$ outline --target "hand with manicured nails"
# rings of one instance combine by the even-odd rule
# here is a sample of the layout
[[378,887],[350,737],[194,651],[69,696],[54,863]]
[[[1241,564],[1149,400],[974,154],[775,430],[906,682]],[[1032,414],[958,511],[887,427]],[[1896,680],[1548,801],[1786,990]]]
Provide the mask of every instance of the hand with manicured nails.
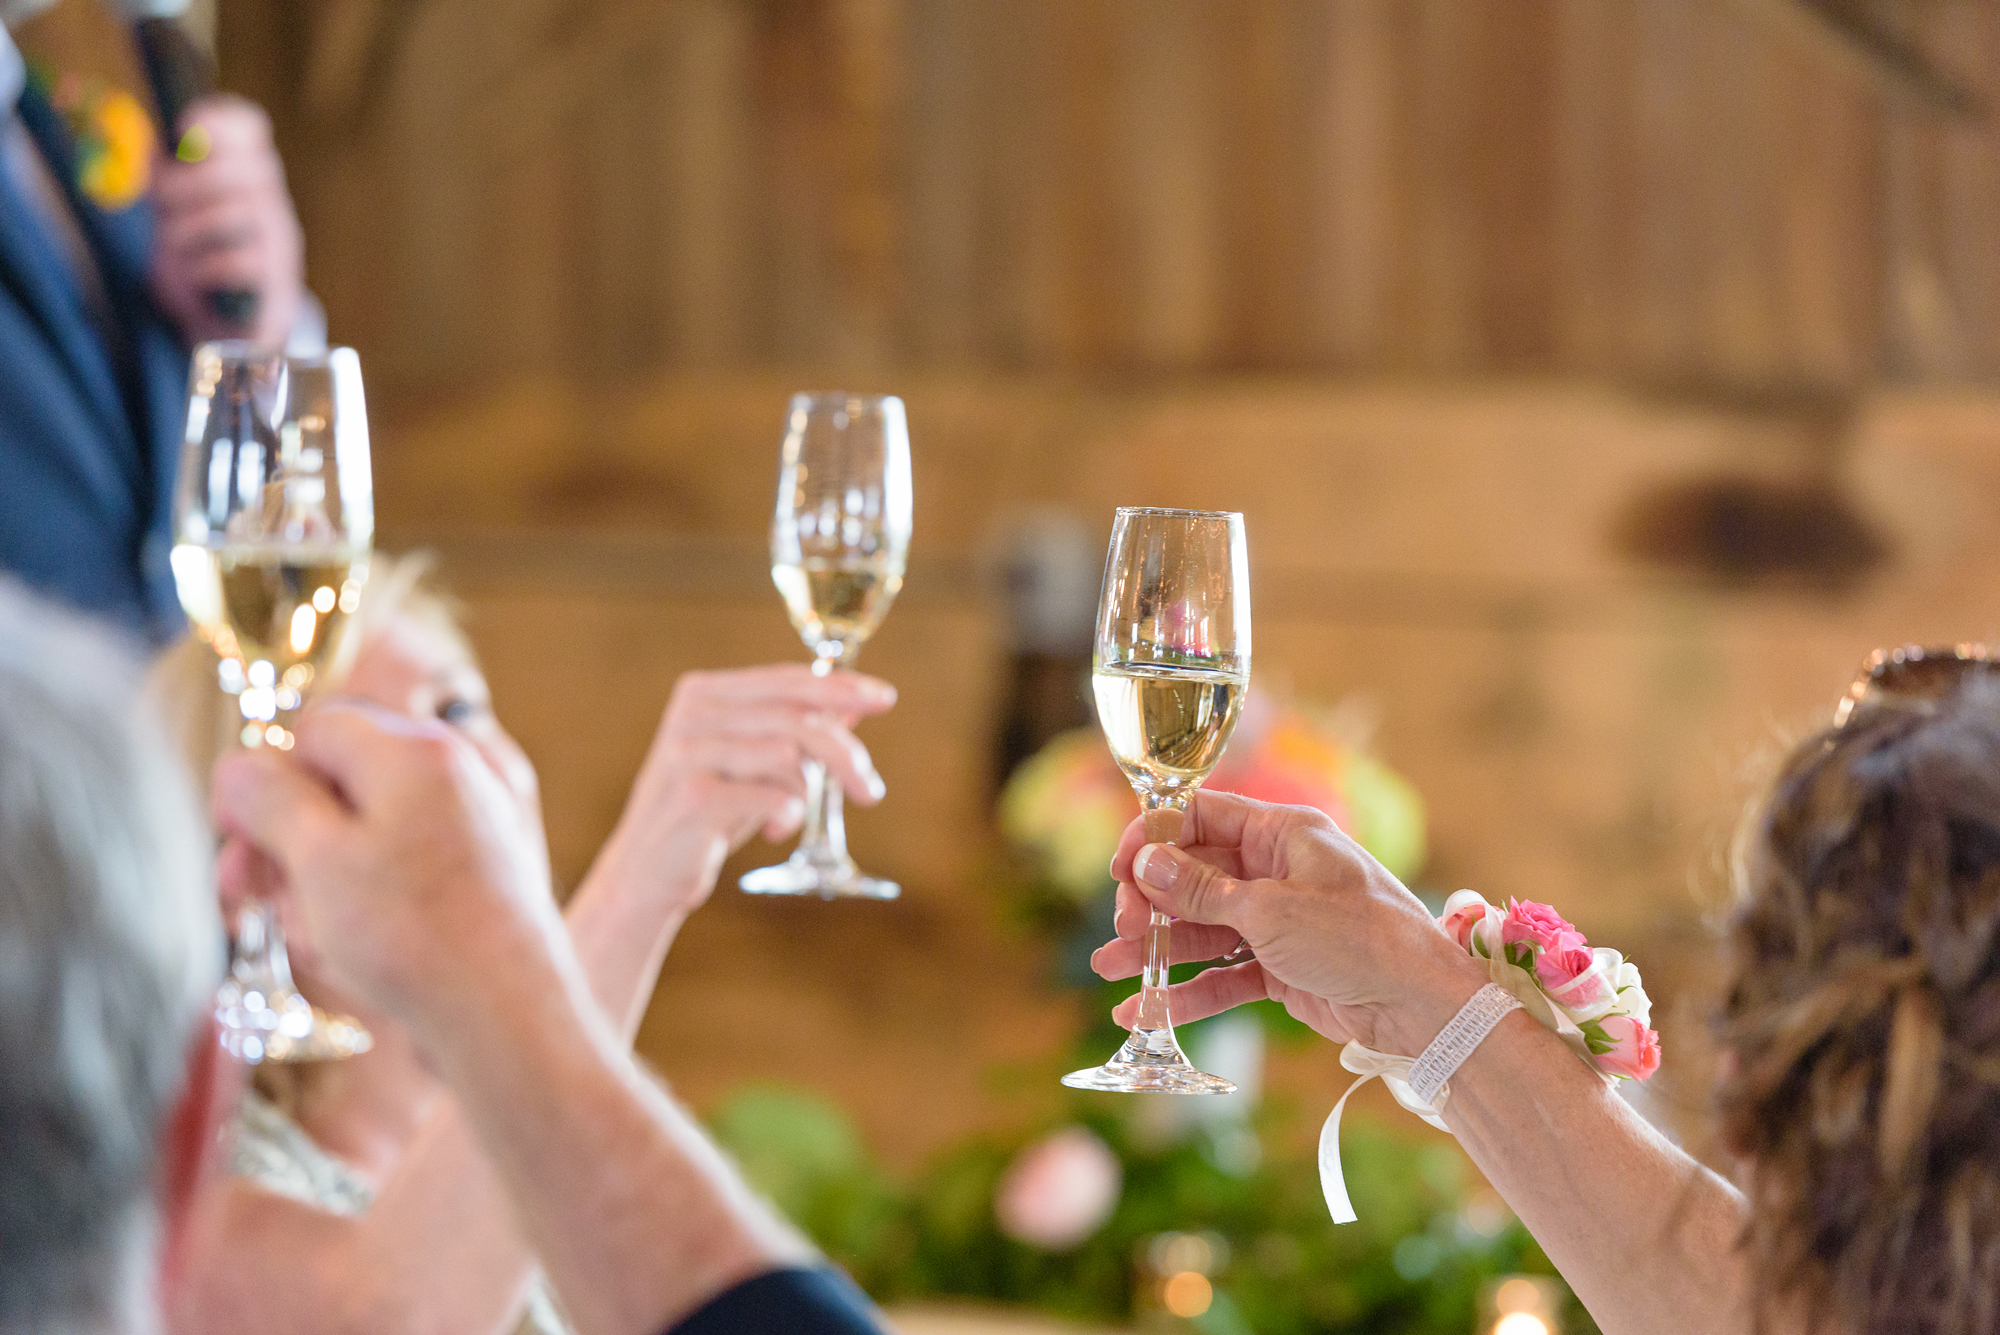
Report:
[[[342,977],[420,1032],[448,1023],[453,1007],[478,1004],[481,978],[492,979],[524,962],[573,974],[576,966],[549,888],[546,854],[537,827],[521,819],[519,803],[486,757],[464,736],[443,722],[413,720],[370,705],[334,700],[311,708],[297,721],[295,749],[240,751],[225,757],[214,774],[213,805],[218,829],[253,846],[275,865],[275,876],[327,960]],[[226,855],[223,874],[250,874],[257,859]]]
[[[1438,927],[1419,901],[1323,813],[1203,790],[1194,793],[1178,847],[1147,843],[1142,820],[1128,826],[1110,869],[1117,880],[1116,939],[1094,952],[1092,967],[1107,980],[1136,976],[1142,969],[1146,928],[1152,906],[1178,919],[1171,934],[1173,963],[1220,958],[1247,943],[1256,958],[1208,970],[1169,990],[1174,1019],[1193,1021],[1251,1001],[1270,998],[1335,1042],[1357,1041],[1386,1052],[1415,1056],[1484,982],[1484,975]],[[1137,1018],[1136,994],[1113,1012],[1127,1028]]]

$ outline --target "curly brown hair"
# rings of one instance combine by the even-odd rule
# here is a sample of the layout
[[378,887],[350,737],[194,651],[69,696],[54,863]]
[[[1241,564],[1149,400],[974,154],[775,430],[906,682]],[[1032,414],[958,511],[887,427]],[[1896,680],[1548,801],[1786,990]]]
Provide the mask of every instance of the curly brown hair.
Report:
[[1746,1158],[1750,1213],[1744,1243],[1751,1259],[1760,1329],[1777,1313],[1803,1315],[1807,1329],[1867,1335],[1993,1335],[2000,1330],[2000,848],[2000,673],[1979,669],[1938,700],[1877,702],[1796,748],[1745,825],[1736,868],[1740,905],[1731,924],[1730,981],[1721,1025],[1727,1059],[1717,1094],[1724,1140]]

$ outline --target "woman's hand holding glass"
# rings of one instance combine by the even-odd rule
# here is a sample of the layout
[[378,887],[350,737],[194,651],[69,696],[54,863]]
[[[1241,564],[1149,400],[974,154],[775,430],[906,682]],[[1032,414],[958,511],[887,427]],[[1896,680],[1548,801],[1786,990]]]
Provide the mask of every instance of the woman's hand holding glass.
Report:
[[818,764],[852,801],[873,806],[887,792],[867,750],[851,730],[859,719],[888,711],[897,700],[894,687],[876,678],[845,671],[821,674],[804,664],[687,673],[677,682],[660,727],[606,853],[625,867],[650,869],[650,877],[685,899],[679,912],[692,912],[712,890],[724,859],[756,834],[780,842],[799,830],[810,795],[805,764]]
[[[1116,512],[1101,594],[1092,664],[1098,720],[1114,758],[1139,797],[1150,839],[1178,842],[1188,802],[1222,757],[1244,701],[1251,666],[1251,624],[1244,516],[1231,512],[1125,507]],[[1233,1093],[1234,1082],[1196,1069],[1183,1054],[1174,1033],[1169,1003],[1170,917],[1150,915],[1140,989],[1127,1040],[1105,1065],[1069,1073],[1061,1081],[1071,1087],[1116,1092]]]
[[[1359,1042],[1382,1051],[1414,1056],[1430,1042],[1486,977],[1437,926],[1420,901],[1325,815],[1308,808],[1278,806],[1224,793],[1199,791],[1189,804],[1179,848],[1149,843],[1142,819],[1127,827],[1111,867],[1119,885],[1115,938],[1092,955],[1093,969],[1108,980],[1140,974],[1152,910],[1178,918],[1172,939],[1173,963],[1225,958],[1247,945],[1255,958],[1210,969],[1167,989],[1173,1013],[1183,1023],[1268,997],[1335,1043]],[[1127,1026],[1137,1018],[1137,995],[1113,1011],[1118,1022]]]
[[[851,665],[892,604],[903,581],[911,533],[912,497],[908,433],[902,401],[892,396],[827,393],[794,396],[781,455],[780,478],[771,531],[771,572],[795,628],[816,659],[812,670],[823,677]],[[738,884],[748,893],[879,899],[899,897],[897,883],[861,872],[846,848],[841,786],[808,754],[804,768],[805,803],[799,844],[787,862],[746,872]]]

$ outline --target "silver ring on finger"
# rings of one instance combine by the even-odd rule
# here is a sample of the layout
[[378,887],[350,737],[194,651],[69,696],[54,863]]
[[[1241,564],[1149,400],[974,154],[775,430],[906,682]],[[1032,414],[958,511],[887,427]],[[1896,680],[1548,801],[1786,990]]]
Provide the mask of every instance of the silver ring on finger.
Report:
[[1240,936],[1238,945],[1220,958],[1224,963],[1233,962],[1249,957],[1253,957],[1250,945],[1246,938]]

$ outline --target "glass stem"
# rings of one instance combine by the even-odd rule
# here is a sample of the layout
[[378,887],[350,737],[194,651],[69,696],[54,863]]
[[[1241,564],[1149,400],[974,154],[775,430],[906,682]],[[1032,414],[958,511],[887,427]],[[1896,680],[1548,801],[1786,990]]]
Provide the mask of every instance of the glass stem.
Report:
[[[262,992],[268,996],[274,993],[296,993],[282,931],[274,906],[268,900],[252,895],[245,899],[239,911],[237,928],[232,953],[231,974],[247,989]],[[288,749],[298,711],[277,709],[264,724],[246,715],[246,721],[261,728],[278,727]]]
[[[1139,1007],[1133,1031],[1162,1032],[1171,1035],[1172,1030],[1167,992],[1171,954],[1171,919],[1155,907],[1151,912],[1145,943],[1146,948]],[[1188,797],[1182,795],[1174,799],[1144,798],[1144,823],[1149,842],[1175,844],[1179,838]]]
[[803,765],[807,791],[804,817],[797,855],[818,864],[843,862],[847,857],[844,834],[843,795],[839,783],[830,782],[825,765],[808,759]]
[[[794,857],[821,866],[845,865],[850,860],[845,841],[843,795],[840,783],[831,781],[824,764],[808,759],[802,764],[807,790],[800,840]],[[811,668],[816,676],[827,676],[850,657],[844,650],[831,654],[822,654],[816,658]]]
[[233,975],[246,989],[253,988],[266,994],[297,992],[291,975],[282,931],[273,906],[266,900],[254,897],[245,899],[239,912],[231,969]]

